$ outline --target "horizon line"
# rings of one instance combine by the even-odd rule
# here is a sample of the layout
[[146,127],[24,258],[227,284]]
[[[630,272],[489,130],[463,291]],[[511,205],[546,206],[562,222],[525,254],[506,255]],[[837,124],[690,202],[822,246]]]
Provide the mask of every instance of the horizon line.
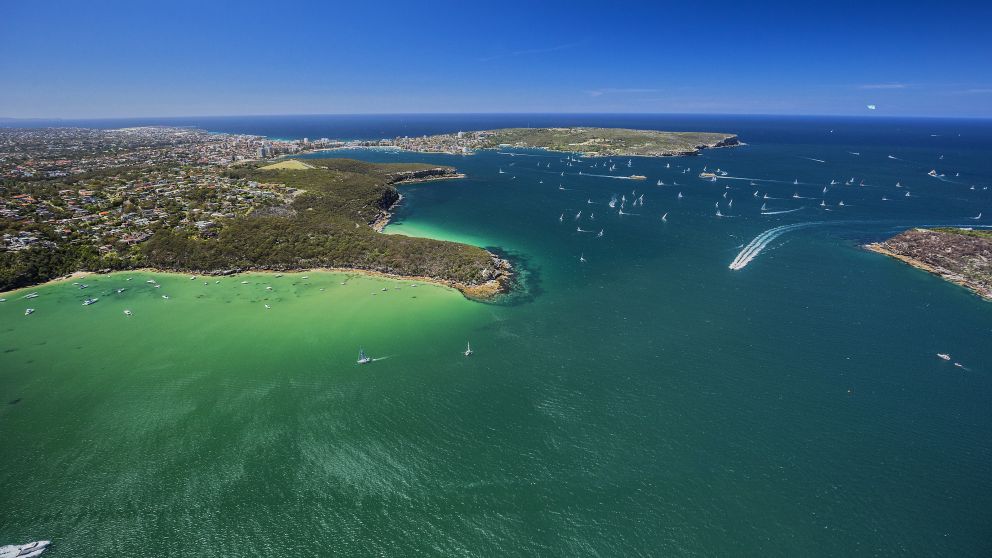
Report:
[[515,116],[519,115],[562,116],[683,116],[706,117],[783,117],[806,118],[855,118],[878,119],[935,119],[958,120],[992,120],[992,116],[966,116],[859,114],[785,113],[709,113],[675,112],[552,112],[533,111],[507,112],[490,111],[475,112],[395,112],[315,113],[262,113],[228,114],[173,115],[101,116],[45,116],[23,117],[0,116],[0,122],[21,121],[67,121],[112,120],[170,119],[211,118],[284,117],[324,117],[331,116],[346,117],[391,116],[449,116],[496,115]]

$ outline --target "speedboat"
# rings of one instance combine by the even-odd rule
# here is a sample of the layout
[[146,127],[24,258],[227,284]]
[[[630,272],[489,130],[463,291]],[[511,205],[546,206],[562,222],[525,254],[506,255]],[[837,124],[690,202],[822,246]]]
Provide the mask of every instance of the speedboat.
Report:
[[162,298],[168,300],[169,298],[169,296],[167,295],[162,295]]
[[85,306],[91,305],[95,303],[100,299],[96,298],[88,298],[81,305]]
[[35,312],[36,311],[32,308],[27,308],[24,313],[25,316],[29,315]]
[[151,284],[155,284],[156,282],[157,281],[153,280],[149,279],[151,280],[147,280],[146,283]]
[[43,539],[42,541],[35,541],[21,545],[7,545],[0,547],[0,558],[33,558],[41,555],[52,542]]
[[122,293],[126,290],[124,288],[120,288],[115,291],[119,294]]
[[466,350],[462,353],[467,357],[473,354],[472,348],[471,350],[470,342],[467,342],[467,346]]
[[366,364],[372,362],[372,358],[366,355],[366,354],[363,349],[360,349],[360,352],[359,357],[357,361],[357,364]]

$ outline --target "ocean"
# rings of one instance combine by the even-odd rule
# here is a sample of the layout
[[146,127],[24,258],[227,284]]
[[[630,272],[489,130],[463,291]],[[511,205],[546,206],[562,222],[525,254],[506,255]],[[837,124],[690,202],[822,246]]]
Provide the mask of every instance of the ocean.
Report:
[[[400,187],[404,198],[386,232],[455,240],[498,250],[513,259],[520,275],[517,290],[495,303],[472,302],[450,289],[412,282],[324,272],[208,278],[138,272],[91,277],[9,293],[0,305],[0,432],[2,441],[0,543],[53,539],[52,556],[458,555],[527,556],[987,556],[992,547],[992,305],[962,288],[861,247],[914,226],[984,226],[992,216],[992,121],[926,119],[624,115],[421,115],[417,116],[265,117],[69,122],[61,125],[171,124],[276,137],[377,138],[507,126],[591,125],[738,133],[747,146],[705,151],[697,157],[580,159],[534,150],[501,150],[458,156],[353,149],[319,155],[389,162],[416,161],[456,166],[467,178]],[[714,183],[696,177],[703,168],[727,173]],[[355,365],[360,348],[377,360]],[[614,177],[646,175],[644,182]],[[475,355],[461,355],[470,340]]]

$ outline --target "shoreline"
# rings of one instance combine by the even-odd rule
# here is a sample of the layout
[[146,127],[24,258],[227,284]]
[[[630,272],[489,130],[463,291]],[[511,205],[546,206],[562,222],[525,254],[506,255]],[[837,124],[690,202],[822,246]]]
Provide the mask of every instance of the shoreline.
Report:
[[[18,288],[10,291],[0,292],[0,297],[35,288],[51,286],[92,276],[105,276],[116,273],[146,273],[165,274],[181,276],[196,275],[214,277],[234,277],[245,274],[308,273],[317,272],[360,275],[392,280],[418,282],[452,289],[460,292],[467,299],[479,302],[491,302],[499,295],[509,292],[509,281],[503,282],[495,279],[479,285],[471,285],[443,279],[425,276],[398,275],[379,271],[356,268],[325,267],[282,269],[260,268],[252,268],[236,270],[210,271],[176,270],[142,267],[141,268],[101,271],[77,271],[44,282]],[[507,261],[493,255],[493,257],[509,265]]]
[[959,286],[965,288],[986,301],[992,302],[992,291],[981,285],[973,282],[949,270],[933,266],[909,256],[897,253],[887,248],[881,243],[871,243],[862,246],[869,251],[893,258],[905,264],[928,273],[939,277],[944,280]]

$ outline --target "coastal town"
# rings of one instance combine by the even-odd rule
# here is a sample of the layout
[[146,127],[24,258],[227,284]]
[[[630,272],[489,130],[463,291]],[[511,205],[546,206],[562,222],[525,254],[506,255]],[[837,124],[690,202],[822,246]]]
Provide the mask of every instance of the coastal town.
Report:
[[0,220],[4,250],[24,250],[36,245],[50,247],[64,244],[96,246],[101,253],[117,252],[124,257],[129,248],[149,238],[156,227],[182,228],[206,236],[213,235],[224,220],[240,216],[262,207],[286,204],[296,193],[295,189],[225,176],[226,165],[256,158],[290,154],[328,145],[329,141],[305,142],[270,141],[260,137],[209,133],[193,129],[148,127],[117,130],[99,130],[76,128],[18,129],[0,130]]

